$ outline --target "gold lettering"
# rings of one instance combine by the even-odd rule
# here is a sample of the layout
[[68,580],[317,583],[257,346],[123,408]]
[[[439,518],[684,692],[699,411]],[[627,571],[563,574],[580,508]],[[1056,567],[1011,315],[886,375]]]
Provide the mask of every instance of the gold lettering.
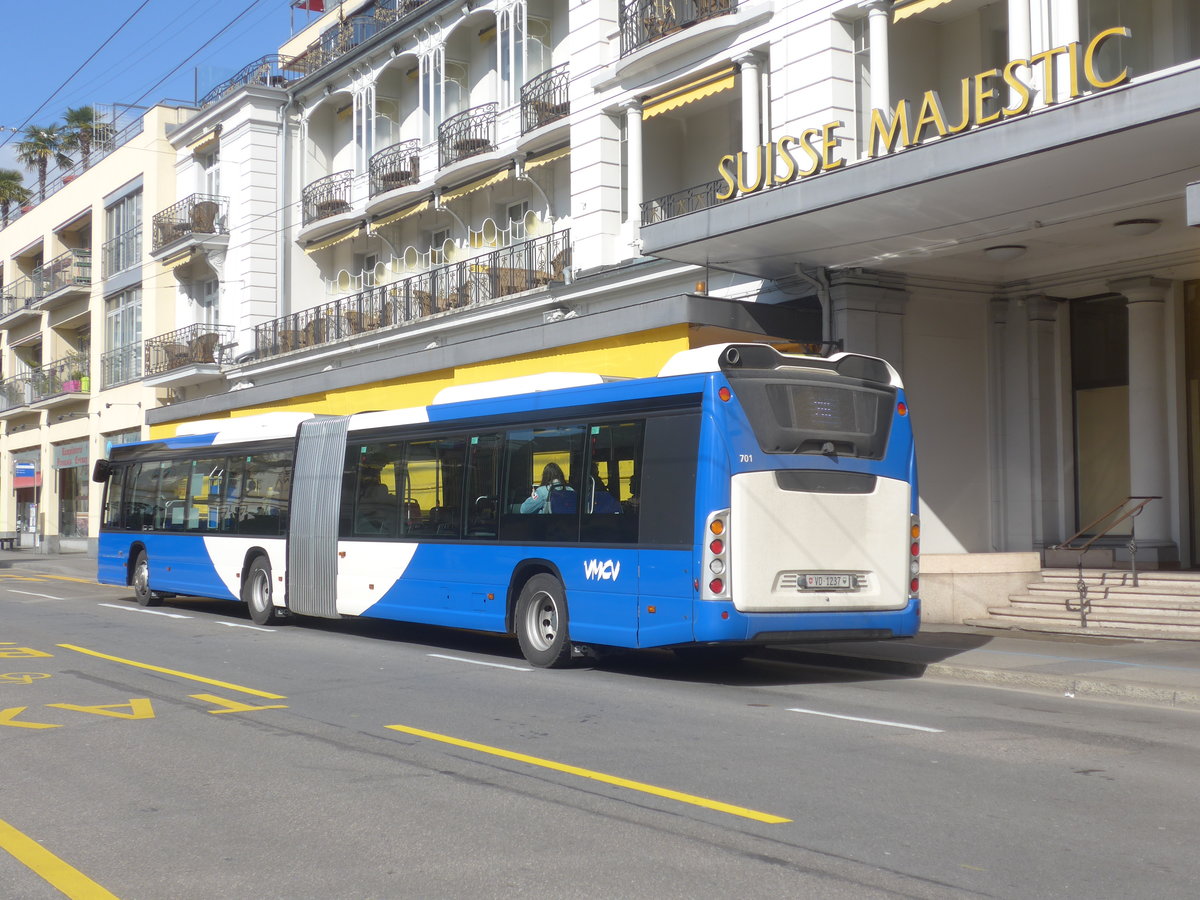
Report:
[[845,161],[841,158],[835,159],[832,154],[841,145],[841,138],[833,133],[838,129],[844,127],[845,123],[841,120],[835,120],[824,125],[822,131],[822,170],[832,170],[843,166]]
[[872,109],[869,135],[868,158],[875,158],[877,154],[877,141],[886,137],[883,151],[891,153],[899,137],[901,147],[906,148],[912,145],[908,123],[908,108],[906,100],[901,99],[898,103],[889,123],[885,121],[885,113],[878,109]]
[[767,168],[768,172],[767,179],[767,186],[774,186],[776,182],[775,179],[775,169],[776,143],[772,141],[767,144]]
[[723,201],[731,198],[734,194],[736,190],[736,185],[734,177],[727,167],[736,160],[733,155],[726,155],[720,158],[718,165],[718,174],[722,180],[726,182],[726,187],[718,191],[715,198],[719,201]]
[[745,170],[747,166],[747,152],[742,152],[737,155],[736,173],[737,185],[739,191],[744,194],[755,193],[764,186],[766,175],[765,152],[766,148],[761,145],[754,149],[756,172],[756,179],[752,184],[748,184],[745,177]]
[[925,136],[923,132],[926,126],[932,124],[940,137],[946,136],[949,132],[947,128],[940,99],[936,91],[929,90],[924,94],[918,117],[913,127],[913,139],[918,143],[923,140]]
[[1083,92],[1081,87],[1079,74],[1080,64],[1079,52],[1081,46],[1079,42],[1072,42],[1068,47],[1069,58],[1070,96],[1073,99],[1080,97]]
[[1003,109],[1003,116],[1008,117],[1024,114],[1029,110],[1032,102],[1032,91],[1029,85],[1020,79],[1016,73],[1016,69],[1028,65],[1029,60],[1013,60],[1006,64],[1003,73],[1004,81],[1019,99],[1018,105]]
[[809,159],[811,163],[808,167],[799,170],[800,177],[805,177],[813,174],[820,170],[821,156],[811,143],[812,139],[820,133],[818,129],[810,128],[803,131],[800,140],[800,145],[805,154]]
[[1093,38],[1086,51],[1084,59],[1084,70],[1085,78],[1092,87],[1099,89],[1106,89],[1122,83],[1129,78],[1129,71],[1127,67],[1111,80],[1105,81],[1101,79],[1095,68],[1095,58],[1102,44],[1110,38],[1117,36],[1132,38],[1132,31],[1126,27],[1114,27],[1106,30],[1098,34]]
[[984,89],[985,80],[999,77],[1001,73],[997,68],[974,75],[974,119],[977,127],[997,120],[1002,116],[999,108],[993,113],[984,113],[985,101],[998,97],[995,89],[991,87]]
[[778,143],[778,153],[780,158],[784,163],[784,168],[783,172],[777,179],[777,183],[782,184],[788,183],[796,177],[797,171],[797,166],[794,158],[787,148],[789,144],[799,143],[799,139],[793,136],[782,136]]
[[956,134],[965,130],[970,126],[971,120],[971,88],[973,82],[971,78],[964,78],[960,84],[960,97],[961,121],[956,125],[947,127],[948,134]]
[[1054,57],[1068,52],[1068,47],[1060,46],[1031,56],[1030,61],[1031,67],[1039,63],[1044,63],[1043,76],[1044,92],[1047,104],[1053,104],[1058,102],[1055,91],[1055,70]]

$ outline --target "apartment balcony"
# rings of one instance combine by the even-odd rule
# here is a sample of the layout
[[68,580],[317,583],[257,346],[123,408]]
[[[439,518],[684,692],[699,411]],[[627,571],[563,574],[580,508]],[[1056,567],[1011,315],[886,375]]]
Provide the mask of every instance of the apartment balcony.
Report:
[[405,18],[434,0],[377,0],[373,12],[349,17],[324,33],[297,57],[282,64],[289,71],[298,73],[300,77],[312,74],[354,49],[380,32]]
[[104,352],[101,357],[101,388],[105,389],[139,380],[142,376],[144,363],[143,344],[139,341]]
[[232,76],[216,86],[198,102],[201,109],[217,103],[226,96],[245,86],[256,85],[283,88],[307,74],[302,70],[298,70],[292,66],[293,59],[275,54],[262,57],[247,65]]
[[422,272],[305,310],[262,323],[255,328],[255,347],[258,360],[301,350],[307,350],[360,336],[416,323],[444,313],[456,313],[484,306],[498,299],[563,282],[571,263],[570,232],[564,230]]
[[320,178],[306,186],[302,193],[302,225],[304,226],[351,211],[353,170],[346,170]]
[[0,418],[17,410],[24,410],[32,401],[32,373],[24,373],[0,381]]
[[641,225],[646,226],[666,221],[689,213],[711,208],[720,204],[715,195],[727,184],[722,179],[710,182],[641,203]]
[[420,176],[420,153],[421,143],[419,138],[394,144],[374,154],[369,161],[369,189],[372,197],[418,183]]
[[734,13],[738,5],[738,0],[623,0],[620,12],[621,56],[626,56],[656,41],[670,36],[699,23]]
[[31,280],[41,294],[34,299],[40,309],[51,309],[64,305],[72,300],[89,296],[91,289],[91,251],[84,249],[71,249],[33,271]]
[[496,125],[498,104],[493,102],[474,107],[444,120],[438,128],[438,144],[439,168],[444,168],[457,162],[496,150]]
[[30,381],[29,403],[40,408],[52,407],[87,399],[91,391],[90,366],[89,355],[85,352],[78,352],[51,362],[31,371],[28,376]]
[[145,340],[144,345],[144,380],[147,385],[159,387],[181,387],[221,378],[223,365],[234,342],[234,329],[230,326],[194,324]]
[[566,118],[570,114],[569,92],[569,64],[563,63],[531,79],[521,89],[521,109],[522,135],[549,124]]
[[0,311],[0,321],[7,327],[15,324],[22,319],[40,316],[40,309],[35,305],[41,298],[41,278],[35,279],[30,276],[24,276],[0,289],[0,300],[2,304]]
[[142,227],[139,225],[103,243],[101,248],[102,262],[102,278],[106,279],[139,263],[141,259],[142,237]]
[[152,243],[151,254],[155,256],[178,252],[198,246],[203,247],[228,244],[228,198],[221,196],[197,193],[177,202],[154,216],[152,222]]

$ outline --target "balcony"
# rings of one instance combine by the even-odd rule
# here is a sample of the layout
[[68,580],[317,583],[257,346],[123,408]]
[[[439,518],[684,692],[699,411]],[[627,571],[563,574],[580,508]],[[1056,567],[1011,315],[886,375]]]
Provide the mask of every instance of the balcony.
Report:
[[41,299],[41,279],[35,279],[30,276],[25,276],[3,287],[0,293],[3,305],[1,312],[3,318],[14,317],[21,317],[25,315],[34,316],[38,315],[40,311],[35,307],[36,302]]
[[140,341],[104,352],[101,357],[102,390],[137,380],[142,377],[143,365],[143,345]]
[[89,359],[88,352],[78,352],[51,362],[31,371],[28,375],[30,381],[29,402],[44,407],[87,398],[91,391]]
[[202,382],[221,375],[220,368],[233,342],[234,331],[231,326],[195,324],[144,341],[144,378],[147,384],[158,386],[183,386]]
[[306,226],[314,222],[350,211],[351,207],[351,187],[353,176],[353,170],[346,170],[320,178],[306,186],[302,193],[302,224]]
[[90,293],[91,285],[91,251],[77,249],[68,251],[33,271],[31,279],[38,294],[31,302],[36,303],[39,308],[53,308],[65,302]]
[[139,225],[105,242],[102,246],[102,278],[106,279],[139,263],[141,258],[142,232],[142,227]]
[[0,381],[0,414],[28,406],[32,401],[32,373],[24,373]]
[[355,48],[383,30],[433,1],[429,0],[378,0],[372,13],[351,16],[328,30],[315,42],[311,44],[297,57],[280,64],[288,70],[299,73],[300,77],[312,74]]
[[727,184],[721,180],[716,180],[641,203],[641,225],[646,226],[662,222],[689,213],[717,206],[719,202],[715,195]]
[[467,110],[444,120],[438,130],[439,167],[444,168],[457,162],[494,150],[498,103],[488,103]]
[[371,197],[414,184],[420,179],[420,139],[414,139],[392,145],[374,154],[369,161],[369,188]]
[[564,63],[549,70],[533,78],[521,88],[521,109],[522,135],[568,116],[570,112],[569,95],[569,65]]
[[695,24],[735,12],[738,0],[624,0],[620,10],[621,55],[626,56],[651,43],[676,33]]
[[561,231],[417,274],[258,325],[255,329],[256,357],[260,359],[349,339],[355,336],[417,322],[440,313],[477,308],[499,298],[563,282],[571,262],[570,231]]
[[281,88],[285,87],[292,81],[297,80],[307,73],[291,67],[292,59],[275,54],[264,56],[249,64],[229,78],[217,85],[198,102],[201,109],[216,103],[243,86],[258,85]]
[[182,200],[155,215],[152,221],[152,255],[168,249],[181,249],[196,243],[201,243],[215,235],[227,235],[228,199],[221,196],[196,193]]

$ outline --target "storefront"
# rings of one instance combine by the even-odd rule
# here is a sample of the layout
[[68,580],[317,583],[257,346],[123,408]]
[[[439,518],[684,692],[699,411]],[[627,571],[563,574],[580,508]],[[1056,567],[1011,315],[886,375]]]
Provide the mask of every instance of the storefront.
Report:
[[90,485],[89,472],[89,443],[87,438],[53,445],[53,464],[55,472],[59,502],[57,528],[60,550],[85,549],[88,535],[88,518]]
[[20,547],[34,547],[38,545],[40,535],[44,530],[39,527],[39,509],[41,489],[41,453],[39,448],[32,448],[12,452],[13,474],[13,488],[15,507],[14,521],[16,525]]

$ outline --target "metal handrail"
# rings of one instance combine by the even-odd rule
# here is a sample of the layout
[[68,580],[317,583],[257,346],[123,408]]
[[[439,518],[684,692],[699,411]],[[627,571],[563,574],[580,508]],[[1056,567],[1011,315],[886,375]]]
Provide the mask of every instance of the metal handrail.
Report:
[[[1087,627],[1087,616],[1090,612],[1090,602],[1087,596],[1087,585],[1083,575],[1084,555],[1099,540],[1112,532],[1115,528],[1126,520],[1130,521],[1130,535],[1127,547],[1130,553],[1130,564],[1133,588],[1139,587],[1137,567],[1136,518],[1151,501],[1163,499],[1159,496],[1129,496],[1106,512],[1082,528],[1065,541],[1051,547],[1051,549],[1078,553],[1078,573],[1076,586],[1079,592],[1079,605],[1077,610],[1071,608],[1068,601],[1068,610],[1080,612],[1081,627]],[[1079,546],[1073,545],[1076,540],[1089,534],[1093,528],[1125,509],[1123,513]],[[1133,507],[1125,508],[1133,501],[1138,501]]]

